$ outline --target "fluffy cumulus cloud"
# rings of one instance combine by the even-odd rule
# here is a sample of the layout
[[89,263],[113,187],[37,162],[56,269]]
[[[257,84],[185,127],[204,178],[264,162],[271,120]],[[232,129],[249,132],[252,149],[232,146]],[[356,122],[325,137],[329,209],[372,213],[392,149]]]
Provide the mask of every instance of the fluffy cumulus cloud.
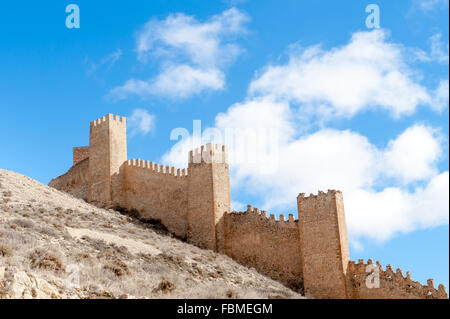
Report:
[[130,137],[137,135],[137,134],[146,135],[151,132],[152,132],[155,126],[155,116],[144,109],[134,109],[128,119],[127,125],[129,130]]
[[[421,123],[412,124],[383,145],[375,145],[365,136],[352,130],[341,130],[322,127],[304,130],[299,110],[311,117],[319,115],[314,113],[328,109],[322,116],[351,116],[365,108],[376,107],[387,109],[396,116],[411,114],[419,104],[440,101],[441,105],[433,109],[441,110],[448,105],[448,80],[443,80],[438,89],[428,90],[414,76],[415,70],[405,63],[402,46],[387,42],[383,30],[355,34],[346,46],[325,51],[317,47],[307,48],[291,56],[286,65],[268,67],[250,83],[248,99],[233,105],[226,111],[217,115],[213,127],[206,130],[202,142],[214,141],[228,145],[231,165],[231,180],[233,187],[260,198],[264,209],[287,213],[286,208],[295,209],[298,192],[315,193],[319,190],[338,189],[343,191],[350,241],[357,246],[362,238],[382,242],[398,234],[449,223],[449,173],[438,169],[446,138],[439,130]],[[163,162],[186,166],[186,153],[196,145],[193,136],[188,136],[163,156]],[[242,207],[241,203],[235,202],[234,207]]]
[[236,38],[246,32],[245,26],[248,19],[247,15],[234,8],[232,8],[214,16],[202,23],[193,17],[181,13],[170,15],[164,20],[150,20],[139,33],[137,39],[137,52],[139,61],[146,64],[149,60],[160,61],[160,72],[154,77],[144,80],[130,79],[124,85],[113,89],[109,94],[115,99],[122,99],[132,94],[141,96],[156,95],[172,98],[186,98],[205,91],[213,91],[225,89],[225,70],[241,52],[241,48],[236,43]]
[[394,140],[390,142],[384,154],[382,165],[385,175],[397,178],[406,184],[418,180],[425,180],[437,174],[436,163],[440,158],[442,153],[442,139],[439,133],[431,128],[421,125],[416,125],[409,128]]
[[280,65],[271,65],[262,70],[250,85],[249,92],[251,96],[268,95],[291,102],[300,106],[303,113],[310,114],[315,114],[321,117],[343,116],[350,117],[366,109],[373,108],[382,108],[387,110],[395,117],[412,114],[419,105],[428,105],[434,107],[436,91],[427,89],[419,83],[420,78],[416,71],[405,63],[407,52],[402,46],[388,41],[388,33],[383,30],[377,30],[370,32],[360,32],[353,35],[349,43],[343,46],[329,50],[323,50],[319,45],[295,50],[291,53],[287,63]]
[[398,187],[388,187],[378,192],[370,189],[354,189],[344,192],[345,200],[345,208],[347,216],[347,224],[349,231],[349,236],[354,240],[364,237],[377,241],[384,241],[397,234],[410,232],[415,230],[448,224],[449,220],[449,172],[447,171],[437,175],[430,179],[424,187],[418,187],[414,191],[410,192]]

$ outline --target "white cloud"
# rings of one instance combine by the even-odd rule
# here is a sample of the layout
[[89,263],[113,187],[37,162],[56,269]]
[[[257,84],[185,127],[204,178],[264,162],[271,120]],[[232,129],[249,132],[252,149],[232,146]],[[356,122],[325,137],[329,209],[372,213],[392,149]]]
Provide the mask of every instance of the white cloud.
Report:
[[231,211],[237,211],[235,212],[241,211],[245,211],[247,207],[246,206],[245,204],[237,201],[232,201],[231,204]]
[[411,50],[415,58],[416,59],[422,62],[435,62],[443,64],[449,64],[449,43],[447,42],[446,44],[441,40],[442,36],[439,32],[429,38],[430,48],[429,52],[426,52],[420,49],[413,49]]
[[223,88],[225,80],[222,72],[216,69],[208,70],[193,68],[188,65],[169,65],[164,67],[164,71],[155,78],[148,81],[133,79],[128,80],[123,86],[117,87],[110,91],[109,97],[115,100],[125,99],[131,94],[142,96],[153,95],[161,95],[170,96],[176,98],[186,98],[193,94],[197,94],[206,90],[218,90]]
[[[365,137],[349,130],[322,129],[296,138],[292,135],[287,138],[279,140],[278,151],[279,164],[276,170],[268,171],[265,163],[235,163],[232,167],[232,185],[241,187],[250,193],[263,194],[264,203],[262,208],[279,210],[294,206],[296,196],[299,192],[314,193],[318,190],[337,189],[342,190],[344,194],[349,231],[354,241],[362,237],[382,241],[388,239],[396,234],[448,223],[448,172],[440,173],[437,168],[438,160],[442,154],[442,137],[432,128],[418,124],[407,129],[383,148],[375,146]],[[233,120],[233,125],[247,127],[248,118],[244,117],[239,118],[234,114],[245,114],[247,110],[237,110],[231,107],[228,120],[226,114],[217,115],[216,124]],[[267,108],[267,114],[257,116],[262,117],[272,115],[273,119],[287,126],[292,125],[285,119],[290,110],[278,115]],[[239,108],[253,110],[251,104],[239,104]],[[426,187],[415,186],[417,182],[426,183]]]
[[178,142],[167,152],[161,158],[160,162],[167,165],[174,166],[179,168],[183,168],[187,167],[188,160],[188,156],[189,152],[197,147],[194,143],[192,136],[189,136],[183,139]]
[[378,107],[387,110],[395,117],[412,114],[419,105],[431,105],[433,101],[433,93],[418,83],[417,72],[405,63],[407,53],[402,46],[387,41],[387,32],[382,30],[375,30],[370,32],[360,32],[353,34],[351,41],[344,46],[325,51],[318,46],[309,47],[291,53],[288,62],[283,65],[272,65],[264,69],[253,81],[250,86],[249,92],[250,96],[270,96],[298,104],[302,113],[329,118],[333,116],[339,116],[350,117],[366,109]]
[[224,74],[219,70],[214,68],[210,69],[201,69],[182,64],[184,65],[170,65],[164,68],[163,72],[158,75],[151,86],[151,93],[158,94],[180,98],[186,98],[193,94],[197,94],[205,90],[219,90],[224,88],[225,82]]
[[432,128],[421,125],[416,125],[409,128],[394,140],[390,142],[384,154],[384,161],[382,167],[385,175],[398,178],[406,184],[418,180],[425,180],[437,174],[436,163],[442,154],[441,139],[440,135]]
[[293,136],[295,132],[292,120],[293,115],[291,111],[288,103],[275,101],[269,97],[265,97],[263,98],[253,99],[243,103],[236,103],[229,108],[226,113],[219,113],[216,118],[216,126],[221,129],[232,128],[277,128],[280,133],[280,138],[287,140]]
[[440,34],[435,34],[430,38],[431,46],[431,52],[430,54],[432,59],[437,61],[441,63],[449,63],[449,42],[445,45],[441,39],[442,35]]
[[[448,172],[439,173],[437,167],[438,160],[442,153],[442,137],[432,128],[419,124],[413,125],[382,147],[375,146],[364,136],[349,130],[321,129],[313,133],[295,137],[294,130],[296,124],[291,121],[289,108],[278,105],[269,100],[261,100],[238,104],[231,107],[228,112],[219,114],[216,118],[216,128],[222,131],[229,126],[236,128],[260,128],[271,123],[270,117],[283,133],[279,133],[278,146],[272,150],[278,153],[276,157],[279,162],[275,169],[268,170],[267,163],[255,161],[239,162],[231,163],[231,180],[233,189],[240,189],[254,195],[261,195],[263,202],[261,208],[285,213],[286,207],[295,207],[295,199],[299,192],[315,193],[319,190],[338,189],[343,191],[347,221],[352,243],[359,244],[358,239],[365,238],[378,241],[384,241],[397,234],[448,223]],[[193,146],[192,136],[177,145],[163,156],[163,163],[185,166],[187,161],[187,153]],[[227,144],[230,153],[243,151],[232,144]],[[258,152],[251,152],[250,156],[258,156]]]
[[[428,103],[437,110],[442,110],[444,104],[448,104],[448,81],[442,81],[438,89],[431,93],[413,79],[414,70],[404,64],[401,46],[385,42],[383,32],[356,33],[348,45],[325,52],[317,47],[311,47],[302,51],[300,55],[293,55],[286,65],[269,67],[251,83],[248,97],[244,102],[234,104],[227,111],[216,115],[214,128],[223,133],[229,128],[254,131],[256,138],[246,143],[247,161],[238,161],[233,154],[244,152],[235,140],[244,141],[248,136],[235,133],[232,142],[226,141],[231,159],[231,182],[233,188],[259,197],[262,204],[260,208],[284,213],[295,206],[296,197],[300,192],[315,193],[319,190],[338,189],[344,191],[345,207],[351,243],[361,248],[359,240],[363,238],[379,241],[384,241],[397,234],[448,223],[448,171],[440,172],[437,165],[443,154],[443,138],[437,129],[421,124],[412,125],[383,145],[375,145],[366,137],[354,131],[320,128],[315,131],[303,130],[301,116],[309,111],[318,116],[343,115],[349,116],[373,105],[372,99],[381,107],[388,109],[396,116],[413,112],[419,101]],[[193,139],[190,135],[164,155],[163,160],[169,164],[185,165],[187,154],[193,145]],[[260,144],[270,144],[271,155],[266,158],[276,163],[269,168],[268,161],[250,161],[261,156],[256,146]],[[277,130],[276,139],[262,138],[259,129],[273,128]],[[323,108],[331,109],[331,113],[323,112]],[[223,143],[223,139],[219,138],[214,142]]]
[[137,44],[137,52],[139,61],[146,63],[150,58],[161,62],[159,73],[156,77],[143,81],[132,79],[123,85],[112,90],[111,94],[114,99],[122,99],[132,94],[143,96],[156,95],[172,98],[186,98],[204,91],[222,90],[225,86],[225,70],[242,51],[236,43],[236,37],[246,32],[245,24],[248,20],[247,16],[234,7],[217,15],[202,23],[198,21],[193,17],[181,13],[169,15],[166,19],[161,21],[153,19],[146,24],[138,35]]
[[148,133],[152,132],[155,126],[155,115],[149,114],[147,110],[141,109],[134,109],[131,116],[128,119],[127,125],[130,132],[131,137],[137,134],[147,135]]
[[449,106],[449,80],[441,80],[441,81],[438,87],[435,91],[433,95],[432,108],[437,111],[440,112],[442,111]]
[[395,235],[435,226],[448,224],[449,220],[449,172],[447,171],[435,176],[434,176],[424,188],[418,188],[411,192],[396,187],[386,188],[379,192],[371,190],[358,189],[344,193],[345,201],[345,207],[349,232],[349,236],[356,238],[365,237],[377,241],[383,241],[388,239]]

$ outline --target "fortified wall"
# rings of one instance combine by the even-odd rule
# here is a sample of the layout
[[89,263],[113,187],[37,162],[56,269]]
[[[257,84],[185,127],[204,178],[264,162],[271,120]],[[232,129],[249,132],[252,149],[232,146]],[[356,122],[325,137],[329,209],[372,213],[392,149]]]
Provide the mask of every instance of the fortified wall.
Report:
[[400,270],[394,273],[389,265],[384,271],[378,263],[375,271],[371,260],[367,265],[361,260],[357,263],[350,261],[342,192],[331,190],[308,196],[301,194],[297,197],[298,219],[294,219],[294,214],[280,215],[278,221],[275,215],[251,206],[244,212],[230,212],[230,186],[226,147],[211,143],[189,152],[187,169],[170,167],[144,160],[127,158],[126,118],[109,114],[91,123],[89,146],[73,147],[73,165],[67,173],[52,180],[49,185],[100,207],[131,210],[137,211],[140,217],[161,222],[169,231],[195,245],[227,255],[235,260],[291,287],[317,298],[448,298],[443,284],[435,290],[433,281],[429,279],[426,286],[411,280],[409,274],[404,278]]

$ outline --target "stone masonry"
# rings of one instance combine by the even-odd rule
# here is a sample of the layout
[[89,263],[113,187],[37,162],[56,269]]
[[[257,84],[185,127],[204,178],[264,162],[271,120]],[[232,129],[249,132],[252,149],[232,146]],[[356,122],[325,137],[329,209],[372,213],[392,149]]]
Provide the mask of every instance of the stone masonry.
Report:
[[98,206],[137,212],[140,218],[160,222],[173,234],[197,246],[227,255],[239,262],[312,297],[325,298],[449,298],[443,285],[436,289],[431,279],[424,285],[411,280],[409,271],[405,277],[399,268],[395,273],[389,264],[384,271],[378,262],[351,261],[349,255],[343,196],[341,192],[333,190],[308,196],[301,194],[297,197],[298,211],[298,221],[292,213],[286,218],[281,214],[278,221],[273,213],[267,218],[267,213],[249,205],[246,212],[231,212],[229,169],[226,147],[211,143],[189,152],[188,157],[188,169],[178,169],[138,159],[127,160],[126,118],[109,114],[91,123],[89,146],[73,148],[73,165],[67,173],[52,180],[48,185]]

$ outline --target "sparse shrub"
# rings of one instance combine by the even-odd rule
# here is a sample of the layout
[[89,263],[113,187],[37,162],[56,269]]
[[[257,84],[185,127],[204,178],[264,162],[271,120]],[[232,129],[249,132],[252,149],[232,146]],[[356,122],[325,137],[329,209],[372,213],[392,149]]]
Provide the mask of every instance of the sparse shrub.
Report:
[[18,219],[13,219],[11,222],[23,228],[34,228],[34,224],[33,222],[28,220],[22,219],[16,218]]
[[90,254],[85,252],[82,252],[75,255],[75,260],[79,262],[79,261],[86,260],[87,260],[91,258]]
[[80,238],[83,240],[88,242],[95,250],[104,251],[108,249],[109,247],[109,245],[103,240],[99,239],[95,239],[90,237],[86,235],[84,235]]
[[185,262],[183,257],[178,255],[174,255],[165,253],[162,253],[158,255],[160,257],[166,262],[170,265],[175,266],[177,266],[182,269],[189,268],[189,265]]
[[51,237],[59,237],[59,236],[58,232],[48,227],[44,226],[41,226],[37,228],[37,231],[41,233],[42,234],[47,235]]
[[130,274],[129,268],[128,268],[127,264],[123,262],[123,261],[116,257],[112,259],[108,261],[109,262],[102,267],[105,269],[111,271],[117,276],[119,277]]
[[35,248],[29,255],[30,263],[32,268],[37,268],[50,270],[59,271],[63,269],[63,265],[62,258],[60,254],[50,249],[44,248]]
[[239,297],[238,298],[238,293],[233,290],[229,289],[231,290],[226,291],[226,297],[229,299],[238,299]]
[[1,243],[0,244],[0,256],[3,257],[10,256],[12,255],[12,251],[10,247],[5,244]]
[[198,265],[197,263],[193,263],[189,265],[188,266],[186,269],[187,272],[196,277],[203,278],[205,278],[206,277],[203,271]]
[[10,191],[3,191],[3,197],[11,197],[12,196],[12,192]]
[[173,283],[164,277],[163,277],[161,281],[155,289],[154,291],[157,292],[168,293],[174,290],[175,288],[175,287],[174,283]]

